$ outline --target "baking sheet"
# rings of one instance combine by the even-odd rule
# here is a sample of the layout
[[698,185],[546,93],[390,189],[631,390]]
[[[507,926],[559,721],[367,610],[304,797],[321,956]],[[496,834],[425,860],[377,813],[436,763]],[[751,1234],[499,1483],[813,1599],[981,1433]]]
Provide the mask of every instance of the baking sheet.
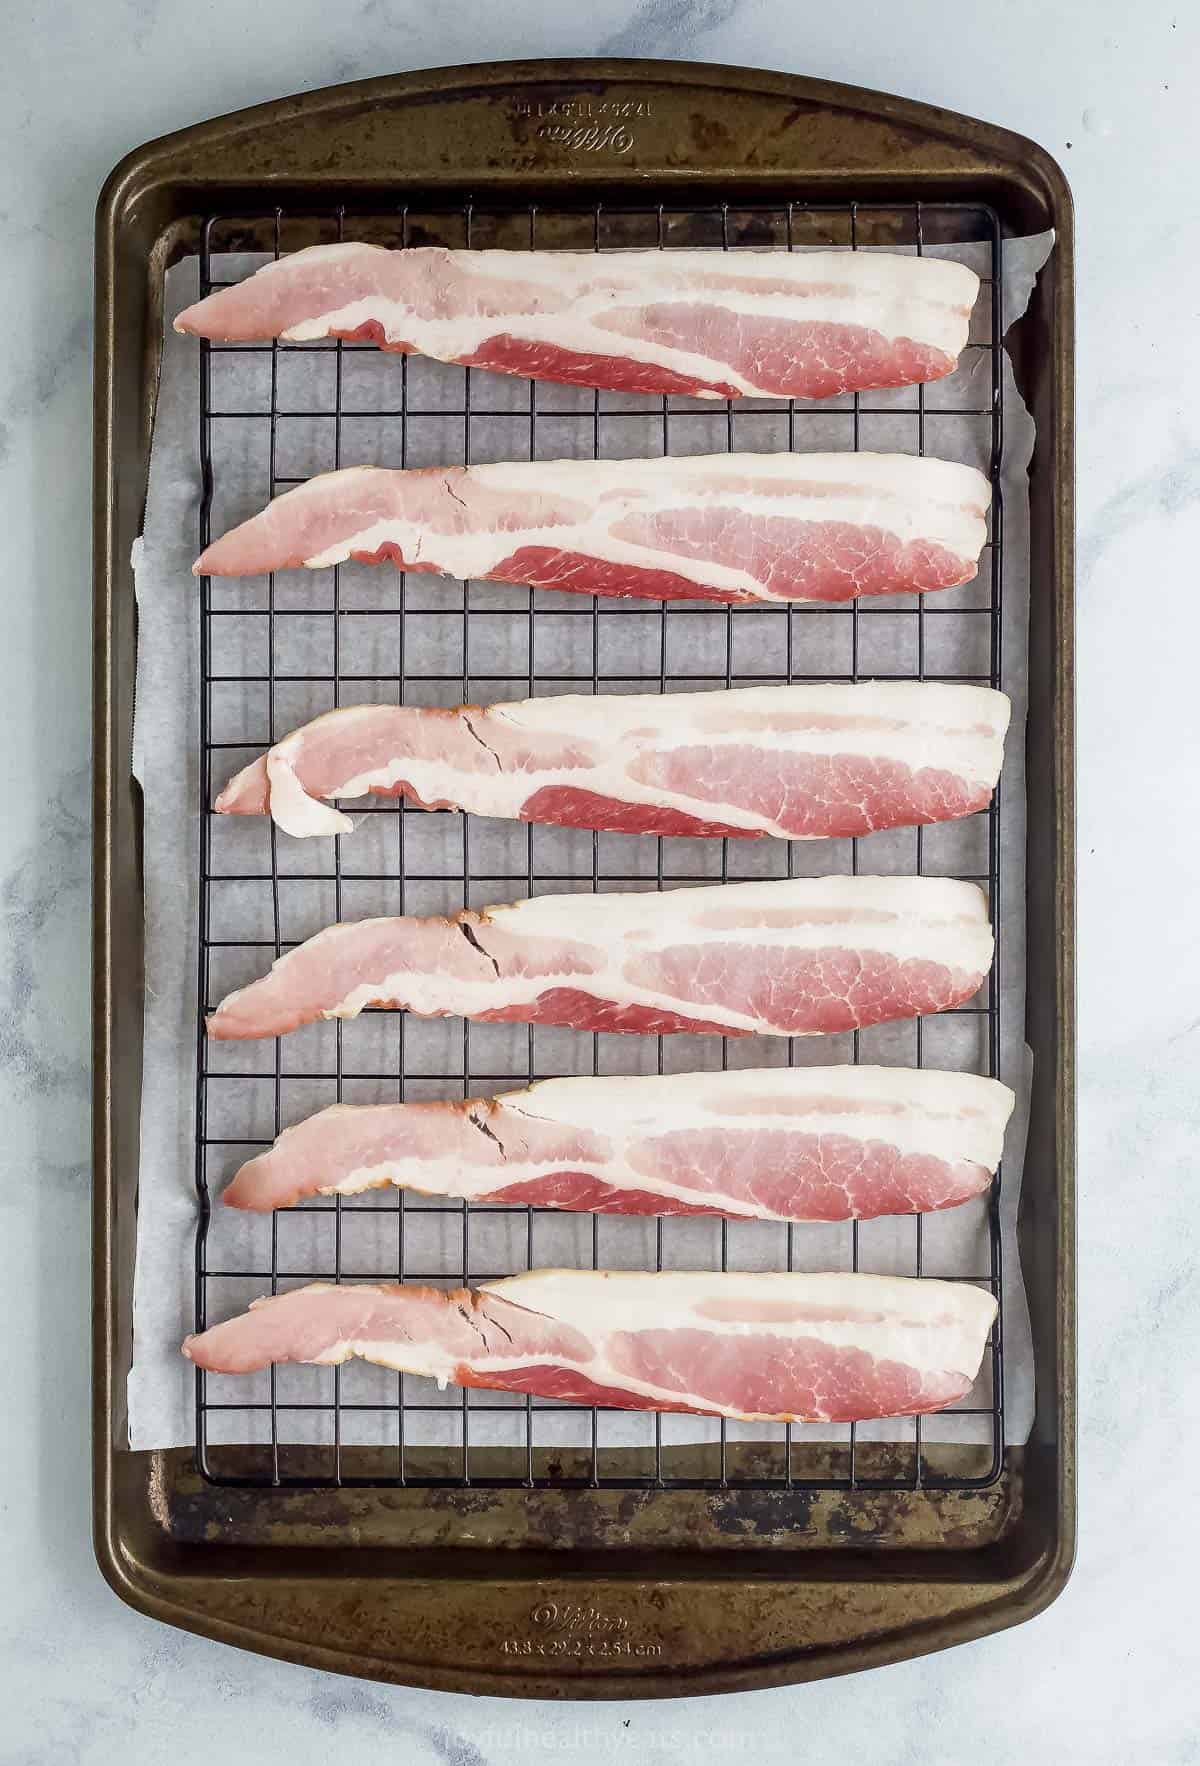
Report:
[[[194,1377],[177,1348],[194,1323],[197,1204],[194,1155],[201,793],[199,609],[190,564],[199,547],[198,349],[169,323],[199,292],[194,258],[167,273],[165,339],[144,535],[134,554],[139,620],[134,769],[144,793],[146,1008],[129,1440],[134,1449],[188,1445],[194,1440]],[[1032,1422],[1034,1368],[1015,1238],[1029,1093],[1029,1057],[1024,1045],[1024,745],[1029,577],[1027,470],[1035,433],[1004,357],[1004,685],[1015,707],[1002,782],[1001,1075],[1018,1095],[1003,1162],[1005,1438],[1022,1443]],[[976,351],[951,379],[925,389],[927,449],[988,468],[990,419],[961,417],[955,407],[989,404],[989,353]],[[214,420],[214,535],[253,512],[267,499],[262,421]],[[255,1079],[228,1079],[208,1134],[237,1143],[214,1151],[207,1170],[214,1192],[274,1125],[273,1044],[264,1044]],[[924,1219],[923,1268],[928,1275],[986,1272],[990,1258],[983,1200]],[[299,882],[305,871],[332,870],[330,841],[280,838],[294,887],[281,892],[284,939],[304,938],[334,918],[333,883]],[[362,646],[355,673],[375,666],[399,619],[353,618],[353,610],[395,606],[394,572],[344,567],[340,599],[345,640]],[[370,1195],[341,1210],[342,1270],[396,1278],[397,1213]],[[487,673],[512,672],[511,698],[525,692],[528,590],[474,586],[470,606],[489,608]],[[303,614],[330,606],[322,580],[298,571],[277,578],[275,607],[290,609],[288,673],[328,672],[324,619]],[[444,883],[408,889],[407,912],[437,912],[460,907],[461,817],[405,812]],[[462,1278],[465,1234],[460,1215],[413,1201],[405,1208],[406,1268]],[[444,1075],[462,1063],[462,1022],[410,1020],[407,1097],[463,1095]],[[323,1024],[284,1040],[283,1126],[332,1101],[332,1086],[292,1075],[331,1068],[335,1026]],[[263,583],[214,583],[224,674],[256,673],[262,621],[231,616],[263,606]],[[394,1442],[396,1375],[354,1363],[342,1372],[342,1396],[394,1410],[342,1412],[342,1444]],[[230,742],[228,774],[266,744],[264,688],[228,682],[213,698],[213,737]],[[513,1273],[528,1266],[526,1214],[470,1211],[471,1275]],[[214,1202],[208,1266],[233,1271],[270,1267],[271,1221],[224,1210]],[[927,672],[987,674],[986,618],[927,620]],[[525,1027],[475,1026],[472,1093],[507,1089],[525,1078]],[[882,614],[912,603],[897,597],[864,622],[863,675],[912,675],[912,620]],[[332,1271],[333,1203],[328,1210],[278,1216],[281,1269]],[[923,1021],[927,1065],[984,1070],[986,1019],[951,1014]],[[331,352],[299,349],[280,355],[279,403],[299,412],[330,407]],[[925,830],[926,869],[987,871],[986,816]],[[225,817],[214,823],[213,870],[242,873],[270,868],[267,822]],[[913,1273],[915,1222],[907,1218],[861,1224],[859,1267],[872,1272]],[[271,938],[269,889],[230,882],[214,895],[219,937]],[[263,408],[263,354],[214,354],[213,406],[230,411]],[[534,1263],[592,1265],[591,1216],[538,1215]],[[331,467],[329,423],[297,416],[277,439],[276,473],[301,476]],[[606,1216],[598,1223],[600,1262],[607,1267],[654,1267],[656,1223]],[[528,406],[527,382],[475,373],[474,405],[496,415],[492,458],[512,457],[512,416]],[[391,409],[399,359],[357,350],[342,355],[356,410]],[[582,690],[571,676],[570,633],[591,621],[554,621],[555,596],[539,594],[539,684],[561,669],[556,691]],[[787,1227],[744,1221],[727,1227],[729,1267],[785,1268]],[[614,651],[633,672],[658,658],[657,615],[633,602],[611,610]],[[718,1266],[720,1224],[678,1218],[664,1224],[664,1262],[674,1268]],[[1005,321],[1020,315],[1053,238],[1044,235],[1003,244]],[[458,1441],[462,1395],[409,1379],[431,1408],[405,1419],[410,1445]],[[882,415],[861,418],[862,447],[910,449],[915,389],[869,397]],[[368,1014],[348,1027],[358,1071],[395,1072],[399,1014]],[[726,410],[680,399],[671,452],[719,451],[727,444]],[[372,814],[343,843],[344,869],[381,873],[397,845],[392,814]],[[849,1268],[850,1226],[795,1226],[793,1268]],[[343,462],[397,463],[392,419],[343,419]],[[844,672],[844,620],[803,616],[804,673]],[[408,465],[462,458],[462,419],[432,416],[410,431]],[[473,873],[513,870],[513,839],[525,829],[468,817]],[[590,1070],[592,1037],[538,1028],[538,1072]],[[672,621],[673,673],[713,668],[710,624],[704,617]],[[406,619],[405,674],[446,673],[439,621]],[[859,842],[861,871],[912,871],[916,836],[903,829]],[[275,736],[328,707],[321,685],[293,680],[276,684]],[[473,1418],[473,1443],[523,1442],[525,1403],[520,1397]],[[719,875],[720,842],[667,841],[671,879]],[[915,1027],[909,1022],[862,1033],[862,1060],[913,1063]],[[602,1037],[604,1071],[647,1071],[658,1064],[654,1038]],[[333,1370],[295,1367],[278,1373],[281,1405],[326,1402]],[[731,842],[731,878],[778,874],[785,842]],[[848,869],[849,842],[794,842],[795,875]],[[601,835],[613,869],[655,876],[654,841]],[[587,1445],[589,1413],[555,1410],[539,1416],[540,1444]],[[789,445],[786,407],[759,405],[743,446],[770,451]],[[990,1418],[930,1416],[922,1426],[926,1442],[989,1440]],[[720,1065],[718,1038],[667,1038],[670,1071]],[[209,1281],[209,1320],[240,1309],[265,1288],[260,1279]],[[539,451],[569,452],[578,394],[558,388],[564,421],[539,417]],[[234,1410],[210,1418],[212,1441],[265,1439],[266,1417]],[[458,586],[414,577],[405,600],[410,616],[458,604]],[[387,884],[344,885],[344,917],[397,910]],[[621,424],[625,453],[659,452],[663,428],[657,411]],[[786,1042],[757,1037],[730,1045],[731,1066],[786,1063]],[[269,965],[261,950],[213,968],[213,1000]],[[267,1376],[210,1381],[209,1397],[237,1404],[265,1398]],[[819,414],[796,411],[797,450],[843,446]],[[849,1059],[849,1037],[802,1039],[795,1058],[809,1065]],[[454,371],[413,359],[407,371],[431,409]],[[645,1417],[606,1414],[604,1445],[645,1442]],[[664,1441],[710,1440],[715,1420],[664,1418]],[[285,1411],[288,1440],[325,1440],[321,1412]],[[537,829],[561,851],[564,870],[582,838],[591,882],[591,834]],[[395,1080],[344,1084],[346,1102],[394,1100]],[[432,679],[409,694],[425,703],[458,703],[459,689]],[[983,581],[936,598],[947,609],[987,603]],[[765,608],[737,615],[743,645],[766,637]],[[859,1440],[909,1438],[910,1422],[859,1426]],[[216,1045],[211,1060],[249,1073],[245,1045]],[[933,248],[988,271],[988,247]],[[262,259],[224,257],[213,275],[244,275]],[[775,1438],[772,1426],[729,1424],[729,1439]],[[989,1356],[969,1405],[991,1403]],[[844,1438],[844,1430],[804,1427],[803,1439]],[[484,1034],[495,1056],[478,1056]]]

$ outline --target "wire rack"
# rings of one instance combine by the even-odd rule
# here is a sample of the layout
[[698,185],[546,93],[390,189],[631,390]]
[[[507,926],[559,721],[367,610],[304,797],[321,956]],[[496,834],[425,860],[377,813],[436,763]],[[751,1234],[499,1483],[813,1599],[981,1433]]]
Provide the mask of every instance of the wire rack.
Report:
[[[826,607],[721,609],[684,603],[622,603],[377,572],[361,587],[352,565],[298,585],[200,583],[202,841],[197,1089],[195,1313],[198,1330],[253,1297],[313,1279],[481,1280],[552,1262],[679,1268],[678,1221],[639,1222],[640,1240],[621,1241],[612,1217],[573,1217],[566,1250],[555,1211],[415,1199],[401,1192],[316,1202],[256,1222],[258,1236],[229,1252],[215,1198],[225,1177],[290,1123],[327,1103],[494,1094],[561,1071],[598,1073],[869,1059],[999,1072],[1000,988],[944,1017],[837,1037],[794,1040],[624,1037],[369,1014],[271,1045],[207,1044],[202,1016],[225,991],[330,919],[382,912],[439,912],[558,890],[669,887],[689,881],[879,868],[969,877],[988,885],[999,969],[1001,803],[963,824],[839,842],[695,841],[491,825],[389,803],[347,805],[365,822],[347,842],[290,842],[269,824],[228,844],[208,805],[236,767],[321,709],[367,701],[453,703],[566,691],[671,691],[764,682],[871,677],[885,652],[892,675],[1002,685],[1002,599],[1000,227],[995,212],[980,204],[769,206],[483,207],[208,217],[201,236],[200,294],[219,286],[222,254],[356,237],[393,245],[615,247],[971,247],[984,284],[962,370],[939,387],[847,397],[812,406],[602,394],[447,368],[350,344],[201,346],[199,543],[231,523],[221,495],[253,436],[262,456],[258,504],[315,470],[371,459],[390,465],[817,446],[938,452],[948,425],[974,424],[994,487],[990,534],[976,582],[949,593]],[[816,1445],[803,1427],[755,1428],[704,1420],[614,1413],[505,1394],[438,1392],[431,1382],[351,1364],[341,1369],[274,1369],[256,1384],[196,1373],[196,1442],[201,1473],[217,1483],[263,1486],[369,1485],[982,1488],[999,1476],[1003,1445],[1002,1314],[978,1386],[958,1413],[974,1447],[966,1465],[940,1457],[915,1418],[889,1442],[853,1425]],[[951,1269],[930,1248],[939,1217],[912,1216],[897,1272],[980,1282],[1001,1298],[999,1176],[988,1199],[980,1262]],[[817,1242],[823,1267],[872,1268],[871,1222],[831,1227],[769,1226],[773,1267],[801,1267]],[[705,1223],[707,1267],[739,1267],[757,1223]],[[248,922],[229,923],[230,892],[256,904]],[[232,1120],[227,1100],[237,1090],[258,1100],[248,1116]],[[292,428],[319,439],[306,454],[292,445]]]

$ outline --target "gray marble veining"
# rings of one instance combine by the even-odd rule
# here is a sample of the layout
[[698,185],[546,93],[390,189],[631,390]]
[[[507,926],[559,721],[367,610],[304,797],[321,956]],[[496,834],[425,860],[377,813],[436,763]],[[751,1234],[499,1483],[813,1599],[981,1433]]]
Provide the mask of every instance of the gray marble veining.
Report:
[[[0,1269],[6,1352],[0,1364],[0,1710],[0,1760],[26,1763],[288,1761],[511,1766],[548,1759],[686,1762],[720,1752],[818,1763],[1065,1762],[1179,1765],[1198,1757],[1192,1592],[1199,1567],[1192,1489],[1200,1432],[1197,1398],[1196,1036],[1200,1018],[1194,703],[1200,608],[1193,581],[1200,547],[1200,370],[1195,311],[1200,232],[1195,192],[1200,25],[1194,8],[1152,0],[1132,11],[1115,0],[1063,0],[1050,14],[1034,0],[924,0],[907,8],[854,0],[823,10],[789,0],[596,0],[586,9],[470,0],[442,9],[408,0],[262,0],[258,6],[178,0],[42,0],[5,16],[0,81],[0,522],[5,568],[0,677],[6,763],[0,831]],[[259,1659],[155,1626],[122,1608],[97,1578],[88,1541],[87,944],[91,219],[99,182],[127,147],[182,123],[296,90],[395,68],[531,55],[668,55],[782,67],[900,91],[1005,123],[1043,141],[1068,169],[1079,205],[1079,518],[1080,522],[1082,1546],[1074,1581],[1048,1615],[1003,1636],[857,1680],[661,1705],[528,1706],[358,1685]]]

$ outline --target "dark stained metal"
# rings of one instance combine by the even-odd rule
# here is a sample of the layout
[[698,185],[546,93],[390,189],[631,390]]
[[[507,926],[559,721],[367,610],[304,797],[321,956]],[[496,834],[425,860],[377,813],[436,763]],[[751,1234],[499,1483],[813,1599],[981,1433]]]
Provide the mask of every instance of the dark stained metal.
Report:
[[[169,1622],[309,1664],[422,1685],[533,1696],[648,1696],[783,1683],[901,1658],[1019,1621],[1052,1600],[1068,1575],[1074,1540],[1073,959],[1073,240],[1070,196],[1058,167],[1034,144],[992,127],[893,98],[781,75],[676,63],[527,63],[400,76],[303,96],[192,128],[136,151],[111,174],[98,209],[96,394],[95,1521],[99,1565],[123,1599]],[[162,276],[169,261],[207,247],[206,226],[223,215],[221,248],[275,246],[286,214],[289,250],[345,214],[360,236],[417,244],[423,217],[538,212],[538,244],[566,243],[580,210],[701,210],[766,215],[838,207],[882,243],[953,203],[992,212],[997,236],[1055,226],[1058,246],[1008,344],[1039,429],[1031,477],[1033,568],[1029,734],[1028,1039],[1035,1053],[1033,1107],[1019,1231],[1040,1378],[1033,1436],[981,1475],[977,1452],[924,1444],[899,1479],[892,1449],[794,1447],[782,1478],[776,1450],[733,1443],[672,1451],[673,1482],[662,1485],[662,1444],[604,1464],[612,1484],[598,1488],[596,1451],[534,1463],[532,1449],[472,1449],[469,1488],[425,1449],[407,1449],[407,1487],[388,1487],[381,1450],[338,1448],[342,1488],[280,1487],[279,1447],[220,1450],[231,1489],[200,1477],[191,1452],[132,1453],[122,1444],[130,1333],[141,1043],[140,810],[130,772],[135,626],[129,547],[140,528],[161,337]],[[323,1462],[290,1457],[289,1468],[306,1486],[328,1481]]]

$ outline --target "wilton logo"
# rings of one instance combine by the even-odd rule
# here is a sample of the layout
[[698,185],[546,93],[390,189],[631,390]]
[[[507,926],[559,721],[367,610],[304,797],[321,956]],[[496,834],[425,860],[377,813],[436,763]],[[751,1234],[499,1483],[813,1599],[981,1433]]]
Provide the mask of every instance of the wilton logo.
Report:
[[529,1633],[503,1637],[499,1642],[500,1652],[506,1656],[551,1658],[564,1667],[574,1663],[614,1660],[618,1658],[661,1658],[664,1651],[664,1644],[631,1634],[627,1618],[607,1614],[596,1607],[545,1601],[534,1606],[529,1613]]
[[539,139],[553,141],[577,151],[596,152],[609,147],[618,154],[625,154],[632,149],[634,138],[623,125],[601,125],[577,126],[547,124],[540,125],[537,131]]
[[636,143],[633,123],[652,114],[651,103],[641,100],[600,99],[581,98],[527,101],[520,101],[514,108],[513,119],[537,119],[537,139],[556,143],[574,152],[601,152],[607,150],[619,155],[628,154]]
[[540,1603],[531,1610],[530,1619],[532,1624],[540,1629],[557,1633],[616,1634],[628,1630],[628,1620],[623,1617],[606,1615],[593,1606],[560,1605],[551,1601]]

